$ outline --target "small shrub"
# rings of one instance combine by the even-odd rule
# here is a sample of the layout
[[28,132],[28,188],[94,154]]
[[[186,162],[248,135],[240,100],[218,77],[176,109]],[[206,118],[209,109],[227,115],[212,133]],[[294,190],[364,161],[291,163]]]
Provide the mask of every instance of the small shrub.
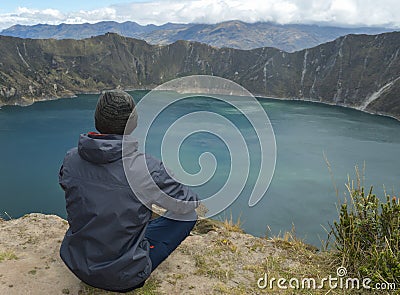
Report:
[[366,193],[358,178],[356,186],[353,182],[347,184],[351,203],[345,202],[340,206],[339,215],[339,221],[335,221],[331,228],[330,234],[335,238],[334,246],[338,251],[338,257],[341,261],[341,265],[345,266],[347,270],[362,277],[368,277],[375,282],[392,282],[400,285],[400,253],[399,249],[400,241],[400,203],[398,198],[387,195],[385,197],[383,202],[373,193],[373,187]]
[[236,221],[233,220],[232,212],[229,219],[227,218],[226,217],[223,221],[223,225],[226,230],[230,232],[237,232],[242,233],[244,232],[242,228],[243,223],[241,222],[240,215]]
[[4,261],[5,260],[17,260],[18,258],[13,251],[7,251],[3,252],[0,252],[0,262]]

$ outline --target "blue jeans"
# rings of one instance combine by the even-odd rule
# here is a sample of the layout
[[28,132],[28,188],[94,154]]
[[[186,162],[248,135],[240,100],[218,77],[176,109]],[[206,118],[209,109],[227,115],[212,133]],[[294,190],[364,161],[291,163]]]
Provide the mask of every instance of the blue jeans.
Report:
[[181,243],[190,233],[196,222],[197,221],[181,221],[170,219],[162,216],[150,221],[146,231],[145,237],[147,238],[150,243],[150,250],[149,255],[152,262],[152,271],[154,271],[158,265],[168,257]]
[[[165,217],[166,216],[174,216],[168,212],[163,216],[157,218],[150,221],[146,230],[145,236],[150,243],[150,250],[149,254],[152,264],[152,271],[173,252],[190,233],[196,222],[197,214],[193,211],[186,216],[193,221],[184,221],[176,220]],[[130,289],[118,291],[122,293],[131,291],[135,289],[143,287],[145,281],[140,284]]]

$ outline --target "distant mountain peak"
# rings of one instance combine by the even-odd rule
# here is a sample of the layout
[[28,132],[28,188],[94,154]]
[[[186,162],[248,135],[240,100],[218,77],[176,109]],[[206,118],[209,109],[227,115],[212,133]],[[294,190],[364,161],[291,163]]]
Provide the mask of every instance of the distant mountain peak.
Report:
[[133,21],[128,21],[121,23],[113,21],[104,21],[96,23],[51,25],[41,24],[31,26],[21,25],[15,25],[0,32],[3,35],[25,38],[40,39],[52,38],[57,39],[81,39],[104,34],[108,32],[114,32],[124,36],[144,40],[151,44],[170,44],[178,40],[186,40],[204,43],[217,47],[229,47],[241,49],[252,49],[262,47],[274,47],[289,52],[297,51],[330,41],[347,34],[356,33],[376,34],[391,31],[384,28],[345,28],[298,24],[282,25],[270,22],[263,22],[247,23],[240,20],[230,20],[214,24],[188,24],[168,23],[158,26],[151,24],[143,26]]

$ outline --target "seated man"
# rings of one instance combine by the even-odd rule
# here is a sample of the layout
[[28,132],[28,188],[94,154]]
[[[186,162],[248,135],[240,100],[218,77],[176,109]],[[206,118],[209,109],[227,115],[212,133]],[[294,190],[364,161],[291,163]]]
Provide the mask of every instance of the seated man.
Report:
[[[124,134],[131,133],[136,126],[137,116],[134,101],[130,95],[122,91],[107,91],[100,94],[95,113],[95,126],[99,133],[91,132],[80,136],[78,146],[67,152],[59,176],[59,182],[65,193],[67,216],[69,226],[62,243],[60,251],[61,257],[70,270],[82,281],[92,286],[112,291],[125,292],[141,287],[154,269],[188,236],[196,221],[197,216],[194,210],[198,204],[198,196],[187,187],[177,182],[169,175],[161,162],[137,151],[137,142],[134,142],[128,154],[124,150],[124,157],[131,157],[129,174],[124,172],[122,142],[126,125],[131,127]],[[151,220],[151,203],[163,206],[167,211],[164,216]],[[173,202],[163,202],[156,191],[144,180],[147,173],[158,190],[169,197]],[[130,187],[128,177],[135,177],[137,187]],[[133,124],[127,124],[128,119],[132,112]],[[143,159],[144,166],[134,159]],[[138,197],[137,190],[143,195]]]

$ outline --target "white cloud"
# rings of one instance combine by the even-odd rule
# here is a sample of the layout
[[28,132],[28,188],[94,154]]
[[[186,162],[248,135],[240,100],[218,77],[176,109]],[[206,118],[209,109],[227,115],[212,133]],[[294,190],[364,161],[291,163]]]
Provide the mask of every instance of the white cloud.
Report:
[[167,22],[186,23],[194,22],[201,23],[215,23],[228,20],[239,19],[247,22],[264,21],[271,21],[283,24],[292,23],[320,23],[344,26],[375,26],[400,27],[400,2],[396,0],[293,0],[250,0],[246,1],[234,0],[191,0],[187,1],[173,0],[152,0],[147,2],[136,2],[119,4],[93,10],[81,10],[71,13],[64,13],[58,10],[52,9],[37,10],[20,7],[14,13],[0,14],[0,29],[16,24],[30,24],[45,23],[49,24],[95,22],[104,20],[125,21],[135,21],[141,24],[163,24]]

